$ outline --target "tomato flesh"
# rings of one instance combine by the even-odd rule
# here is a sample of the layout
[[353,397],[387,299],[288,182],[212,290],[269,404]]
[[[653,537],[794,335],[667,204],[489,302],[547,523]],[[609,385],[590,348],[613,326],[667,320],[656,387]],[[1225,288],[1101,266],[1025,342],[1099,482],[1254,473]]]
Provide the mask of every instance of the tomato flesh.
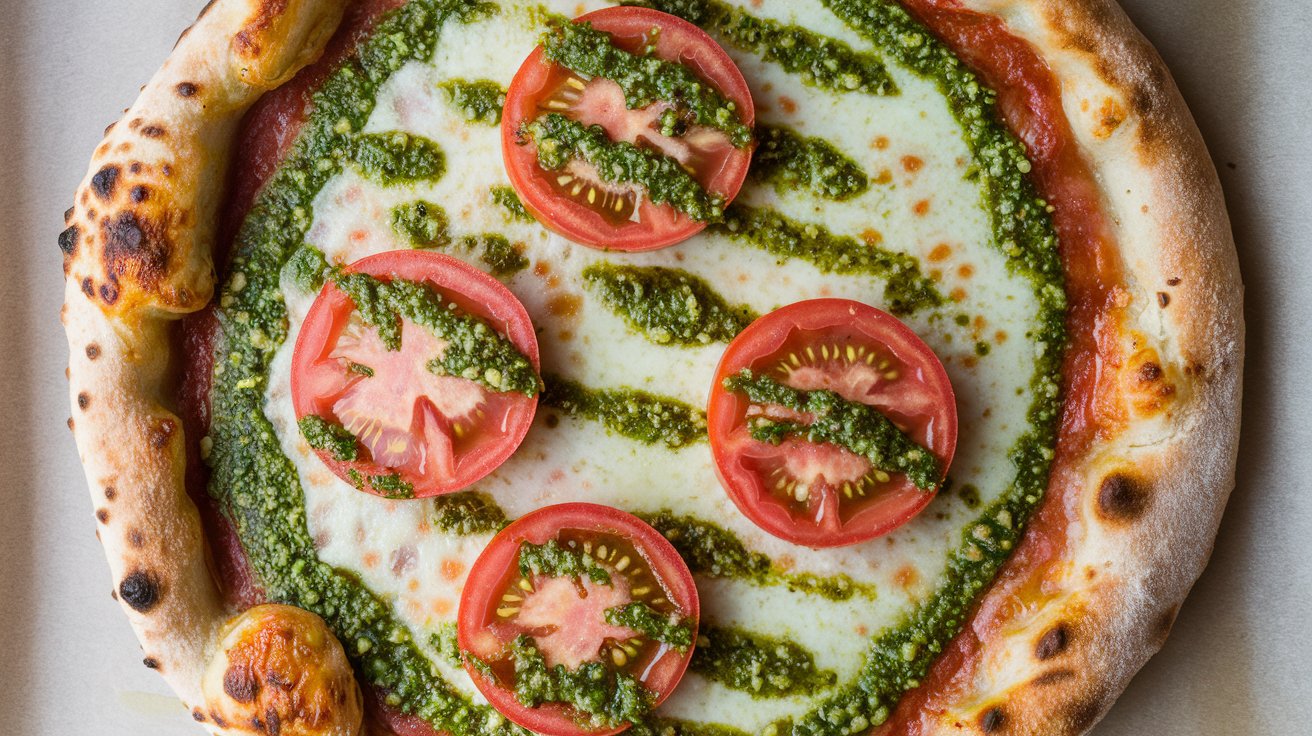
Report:
[[[331,281],[324,286],[303,323],[293,357],[292,376],[293,403],[298,420],[311,414],[344,428],[356,437],[361,458],[344,462],[325,450],[316,450],[327,466],[358,489],[382,493],[360,479],[394,475],[412,487],[415,498],[461,490],[498,467],[521,442],[535,414],[537,398],[517,393],[496,393],[467,378],[435,375],[426,364],[443,351],[447,343],[424,327],[402,318],[400,350],[389,350],[375,328],[363,322],[351,299]],[[428,283],[463,312],[481,319],[506,336],[538,368],[538,349],[534,330],[525,309],[504,286],[462,261],[433,252],[395,251],[364,258],[348,267],[347,272],[365,273],[383,280],[399,278]]]
[[[600,125],[611,140],[632,143],[673,157],[705,188],[731,201],[741,187],[751,158],[750,148],[735,148],[723,132],[694,125],[679,137],[662,135],[660,118],[672,105],[659,101],[640,109],[628,110],[622,89],[613,81],[599,77],[587,79],[552,61],[538,48],[532,52],[515,76],[508,91],[502,125],[503,154],[509,178],[527,209],[544,225],[575,242],[594,247],[630,251],[658,249],[687,239],[705,227],[667,204],[653,205],[638,186],[606,183],[588,163],[575,160],[559,171],[548,171],[538,164],[536,146],[523,138],[522,127],[546,112],[560,112],[587,125]],[[617,46],[631,52],[652,46],[656,57],[688,65],[735,105],[746,126],[754,122],[754,107],[745,80],[730,58],[704,31],[677,17],[646,8],[614,6],[576,18],[610,34]]]
[[708,407],[708,426],[718,474],[728,494],[742,512],[770,534],[811,548],[851,545],[889,532],[922,511],[934,494],[918,488],[903,474],[873,467],[868,459],[836,444],[812,442],[794,434],[775,444],[752,438],[748,423],[758,418],[808,425],[815,418],[778,405],[759,405],[723,387],[725,379],[746,369],[802,391],[829,390],[849,401],[874,407],[917,443],[932,452],[945,473],[955,449],[957,424],[954,396],[945,371],[933,352],[895,317],[867,305],[835,298],[801,302],[777,310],[754,322],[733,341],[720,362]]
[[[636,678],[654,697],[653,707],[665,699],[679,682],[692,655],[692,645],[682,649],[658,641],[632,628],[607,622],[606,610],[634,602],[644,603],[661,614],[678,618],[696,631],[699,612],[698,596],[687,566],[664,537],[636,517],[610,507],[581,503],[548,506],[526,515],[499,533],[471,568],[458,613],[458,641],[468,671],[476,686],[496,709],[518,725],[549,736],[605,735],[623,731],[629,724],[600,728],[587,727],[584,715],[564,703],[545,703],[529,708],[515,696],[515,670],[506,648],[519,636],[529,636],[549,667],[562,666],[573,671],[585,663],[600,662],[612,673],[624,673]],[[552,576],[519,569],[520,552],[524,544],[542,545],[552,541],[564,548],[584,551],[610,574],[608,584],[583,576]]]

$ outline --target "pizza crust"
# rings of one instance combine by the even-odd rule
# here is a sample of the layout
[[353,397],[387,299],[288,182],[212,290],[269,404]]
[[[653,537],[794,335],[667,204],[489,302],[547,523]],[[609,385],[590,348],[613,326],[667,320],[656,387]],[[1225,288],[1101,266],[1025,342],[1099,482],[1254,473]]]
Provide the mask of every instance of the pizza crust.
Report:
[[[968,678],[929,685],[932,716],[919,719],[929,733],[1085,734],[1107,711],[1145,661],[1162,646],[1183,600],[1206,564],[1234,478],[1243,359],[1242,287],[1235,249],[1219,181],[1200,134],[1163,61],[1113,0],[979,0],[965,5],[1006,19],[1011,31],[1032,43],[1062,82],[1063,105],[1085,157],[1101,187],[1123,261],[1121,362],[1116,365],[1119,409],[1127,420],[1114,435],[1103,437],[1077,460],[1073,481],[1081,490],[1064,511],[1069,524],[1062,564],[1043,579],[1037,599],[1017,600],[1012,587],[998,586],[985,595],[971,626],[983,645],[981,661]],[[1023,574],[1013,557],[998,578]]]
[[[1050,572],[1036,600],[1014,600],[1004,585],[985,595],[970,628],[984,644],[979,668],[943,683],[931,683],[922,724],[935,733],[1075,734],[1089,730],[1168,633],[1179,605],[1205,565],[1233,479],[1243,352],[1242,286],[1219,183],[1198,132],[1163,63],[1112,0],[977,0],[968,6],[1006,18],[1012,31],[1034,44],[1062,81],[1065,110],[1103,191],[1125,263],[1123,361],[1116,367],[1127,421],[1120,432],[1097,443],[1076,465],[1080,494],[1063,512],[1070,518],[1062,566]],[[237,121],[250,104],[316,57],[341,16],[343,0],[214,0],[119,124],[108,130],[67,218],[65,324],[69,339],[73,425],[119,599],[143,645],[147,665],[157,669],[211,732],[226,733],[206,716],[200,681],[228,615],[209,571],[199,519],[182,483],[185,460],[180,420],[164,407],[171,319],[203,307],[213,294],[214,218]],[[1012,560],[999,579],[1021,574]]]
[[215,285],[212,258],[216,215],[236,125],[249,105],[317,57],[342,16],[343,0],[214,0],[181,39],[168,60],[97,149],[59,242],[65,251],[66,297],[62,316],[70,346],[69,383],[74,415],[70,422],[89,483],[116,594],[143,647],[146,665],[160,672],[199,721],[216,733],[248,733],[239,726],[224,730],[209,721],[201,691],[201,676],[228,615],[207,565],[206,548],[197,510],[187,495],[183,478],[186,462],[181,421],[166,406],[165,394],[174,380],[169,352],[173,319],[206,305]]

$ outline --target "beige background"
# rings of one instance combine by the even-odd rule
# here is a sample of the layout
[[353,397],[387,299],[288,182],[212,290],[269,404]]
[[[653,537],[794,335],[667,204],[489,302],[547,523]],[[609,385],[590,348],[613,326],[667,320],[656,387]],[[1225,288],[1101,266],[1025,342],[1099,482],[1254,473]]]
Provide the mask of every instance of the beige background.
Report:
[[[1228,196],[1247,287],[1249,350],[1239,480],[1210,566],[1184,608],[1165,650],[1146,667],[1097,731],[1098,736],[1132,735],[1308,734],[1312,720],[1312,649],[1306,617],[1312,607],[1312,433],[1309,367],[1312,363],[1312,133],[1312,0],[1122,0],[1173,69],[1210,145]],[[76,734],[189,736],[199,732],[154,673],[140,665],[140,649],[114,601],[75,450],[67,429],[66,347],[56,318],[62,291],[56,236],[100,131],[126,107],[203,3],[199,0],[0,0],[0,241],[5,256],[0,276],[0,455],[0,678],[0,734]]]

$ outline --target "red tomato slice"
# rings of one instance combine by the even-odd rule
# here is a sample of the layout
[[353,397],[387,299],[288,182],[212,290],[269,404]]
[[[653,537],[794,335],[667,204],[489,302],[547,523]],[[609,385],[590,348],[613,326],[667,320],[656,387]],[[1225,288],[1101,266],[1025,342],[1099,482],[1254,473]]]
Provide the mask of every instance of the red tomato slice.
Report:
[[[502,132],[503,155],[509,178],[527,209],[544,225],[577,243],[602,248],[627,251],[653,250],[685,240],[706,227],[666,205],[654,205],[633,191],[602,182],[582,161],[564,170],[574,178],[561,184],[561,172],[544,170],[538,163],[536,145],[519,140],[519,128],[549,110],[547,103],[566,105],[565,114],[584,123],[601,125],[612,140],[639,143],[677,158],[707,190],[723,195],[727,204],[737,195],[748,170],[752,150],[735,148],[721,131],[695,126],[681,137],[662,136],[658,117],[669,106],[661,101],[642,109],[628,110],[620,86],[600,77],[585,81],[564,67],[547,60],[540,46],[530,54],[510,84],[503,113]],[[703,30],[675,16],[640,7],[611,7],[576,18],[612,35],[616,45],[634,53],[656,38],[655,56],[691,67],[736,106],[746,126],[754,123],[754,105],[745,80],[728,55]]]
[[[724,390],[724,379],[746,368],[800,390],[830,389],[846,399],[876,407],[919,444],[935,453],[945,473],[956,449],[957,417],[953,391],[943,366],[931,349],[898,319],[880,310],[851,300],[821,299],[788,305],[755,321],[730,344],[719,365],[708,405],[708,430],[720,481],[738,508],[761,528],[782,539],[814,548],[850,545],[880,536],[903,524],[925,508],[935,493],[919,490],[904,474],[879,471],[862,457],[836,445],[792,437],[774,445],[751,438],[746,419],[761,412],[778,414],[787,410],[753,406],[745,396]],[[805,423],[805,417],[788,417]]]
[[[433,374],[425,364],[440,353],[445,344],[426,329],[403,319],[401,350],[388,351],[374,329],[358,319],[353,301],[330,281],[324,286],[303,323],[292,359],[291,382],[293,404],[298,420],[312,414],[350,430],[358,439],[360,458],[349,462],[337,460],[326,450],[317,453],[335,474],[362,490],[378,492],[359,478],[397,474],[412,487],[415,498],[458,491],[490,473],[510,456],[525,436],[536,410],[537,398],[518,393],[495,393],[468,379]],[[479,318],[504,335],[538,368],[539,356],[535,330],[522,304],[499,282],[475,268],[447,255],[421,251],[392,251],[360,259],[346,269],[383,279],[400,278],[428,283],[463,312]],[[364,375],[359,366],[365,366],[373,375]]]
[[[656,706],[670,694],[681,679],[692,655],[693,645],[683,651],[607,622],[603,616],[605,609],[638,600],[687,622],[695,633],[699,615],[699,598],[687,565],[661,534],[633,515],[604,505],[572,503],[545,507],[520,518],[499,533],[473,565],[461,599],[458,617],[458,642],[472,681],[497,710],[520,726],[548,736],[607,736],[628,728],[589,729],[570,705],[549,703],[530,708],[519,702],[514,693],[514,673],[504,648],[519,635],[530,635],[550,667],[560,663],[573,670],[584,662],[603,661],[610,671],[629,673],[654,695]],[[542,545],[551,539],[564,546],[585,550],[611,574],[610,586],[584,578],[522,575],[518,563],[523,543]],[[472,656],[492,666],[490,676],[473,665]]]

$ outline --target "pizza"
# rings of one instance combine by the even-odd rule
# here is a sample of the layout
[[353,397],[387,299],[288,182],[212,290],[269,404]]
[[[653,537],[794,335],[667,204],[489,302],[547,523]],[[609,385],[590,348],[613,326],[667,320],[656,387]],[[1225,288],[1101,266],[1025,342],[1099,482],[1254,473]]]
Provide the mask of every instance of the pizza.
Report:
[[595,735],[1079,734],[1089,731],[1163,639],[1207,558],[1233,477],[1243,351],[1241,284],[1219,185],[1199,135],[1163,64],[1111,0],[587,0],[212,0],[95,152],[62,231],[74,431],[119,600],[145,653],[201,726],[214,734]]

